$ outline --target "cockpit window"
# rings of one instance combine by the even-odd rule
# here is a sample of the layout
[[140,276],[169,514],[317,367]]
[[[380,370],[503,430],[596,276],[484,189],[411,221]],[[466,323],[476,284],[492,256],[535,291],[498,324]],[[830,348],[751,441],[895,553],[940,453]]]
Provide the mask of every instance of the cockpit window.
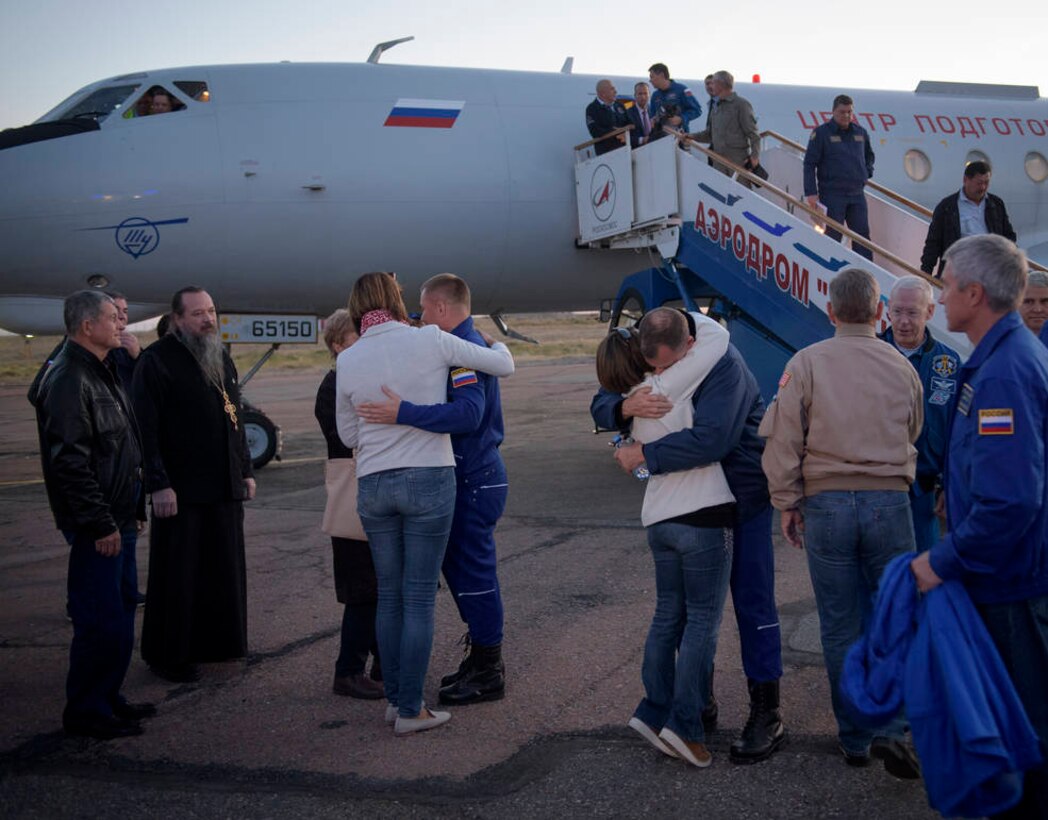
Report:
[[186,106],[183,102],[165,87],[160,85],[153,85],[133,103],[123,115],[127,119],[163,114],[184,110]]
[[173,84],[189,98],[198,102],[210,102],[210,94],[207,83],[202,81],[177,81]]
[[111,114],[122,109],[127,98],[138,89],[139,85],[108,86],[97,90],[71,107],[62,111],[53,119],[66,119],[89,118],[99,123]]

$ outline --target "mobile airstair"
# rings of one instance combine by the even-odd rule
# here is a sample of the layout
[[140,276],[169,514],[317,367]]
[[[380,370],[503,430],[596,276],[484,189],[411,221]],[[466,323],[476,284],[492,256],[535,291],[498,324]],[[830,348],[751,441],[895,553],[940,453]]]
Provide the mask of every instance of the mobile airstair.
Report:
[[[756,375],[765,399],[770,400],[787,359],[797,350],[833,335],[826,311],[830,282],[840,270],[853,266],[871,271],[879,282],[884,303],[898,275],[924,275],[918,268],[930,211],[872,182],[866,189],[872,240],[865,240],[808,206],[803,197],[803,147],[773,132],[762,133],[761,163],[770,175],[765,182],[688,138],[672,134],[634,150],[627,145],[595,157],[592,142],[577,146],[575,167],[579,225],[578,246],[595,250],[635,248],[648,265],[624,280],[609,310],[613,324],[629,323],[646,310],[669,302],[707,311],[727,322],[732,340]],[[967,338],[947,330],[944,310],[937,309],[930,323],[934,335],[966,356],[972,348]],[[850,240],[873,251],[873,263],[849,248]],[[840,243],[823,234],[827,223],[844,234]],[[730,177],[710,165],[711,158],[732,170]],[[887,311],[883,311],[878,331],[887,328]],[[938,294],[939,281],[926,276]]]

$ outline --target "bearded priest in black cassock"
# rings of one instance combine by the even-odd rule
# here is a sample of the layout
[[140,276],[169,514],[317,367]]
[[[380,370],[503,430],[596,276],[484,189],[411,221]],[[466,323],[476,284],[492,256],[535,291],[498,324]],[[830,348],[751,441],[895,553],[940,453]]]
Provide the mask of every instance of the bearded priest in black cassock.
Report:
[[172,331],[143,352],[134,377],[133,394],[145,452],[145,486],[152,504],[148,582],[141,645],[142,657],[156,674],[168,680],[182,682],[198,679],[197,663],[222,661],[243,657],[247,651],[246,584],[243,501],[254,498],[255,484],[245,435],[235,367],[219,340],[216,310],[211,297],[202,288],[190,287],[176,293],[172,301]]

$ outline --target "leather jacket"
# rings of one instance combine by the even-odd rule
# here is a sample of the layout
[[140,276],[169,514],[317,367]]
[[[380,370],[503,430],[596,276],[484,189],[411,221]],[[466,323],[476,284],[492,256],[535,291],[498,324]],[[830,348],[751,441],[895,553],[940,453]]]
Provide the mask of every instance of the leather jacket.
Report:
[[135,519],[141,480],[142,457],[139,433],[127,398],[109,369],[88,350],[69,339],[29,398],[36,408],[44,478],[54,518],[59,529],[81,533],[97,539],[124,528]]

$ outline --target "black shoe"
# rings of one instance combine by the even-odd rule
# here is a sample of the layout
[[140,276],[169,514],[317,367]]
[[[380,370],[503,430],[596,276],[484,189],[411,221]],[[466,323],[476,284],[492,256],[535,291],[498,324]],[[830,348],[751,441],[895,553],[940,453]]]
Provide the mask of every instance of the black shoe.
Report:
[[116,718],[127,721],[137,721],[153,717],[157,714],[157,709],[155,705],[151,703],[131,703],[124,700],[113,705],[113,713]]
[[140,592],[136,592],[136,607],[143,607],[146,602],[146,595]]
[[882,761],[886,771],[893,776],[900,779],[919,779],[921,775],[921,770],[918,758],[912,746],[898,739],[883,737],[876,737],[871,744],[871,756]]
[[750,712],[748,720],[739,739],[733,742],[730,748],[730,760],[734,763],[744,764],[763,761],[786,744],[786,733],[781,718],[779,695],[779,680],[759,683],[750,679],[748,685],[750,700]]
[[468,668],[465,674],[450,685],[439,689],[439,703],[446,705],[460,705],[502,699],[505,691],[504,665],[501,658],[501,644],[487,647],[472,644]]
[[124,720],[117,717],[91,713],[78,715],[63,715],[63,727],[66,733],[70,735],[106,740],[141,735],[144,731],[136,722]]
[[384,684],[373,680],[362,672],[353,675],[341,676],[336,675],[333,680],[332,691],[337,695],[366,700],[377,700],[385,697]]
[[183,664],[168,666],[150,664],[150,670],[157,676],[171,682],[178,683],[188,683],[198,681],[200,676],[199,670],[195,664]]
[[441,689],[452,686],[469,673],[473,656],[471,650],[471,640],[468,632],[462,636],[458,643],[464,647],[463,658],[457,670],[441,678],[440,687]]
[[869,766],[871,761],[869,753],[865,752],[855,753],[847,751],[840,743],[838,747],[845,761],[848,766],[858,768],[864,768]]

